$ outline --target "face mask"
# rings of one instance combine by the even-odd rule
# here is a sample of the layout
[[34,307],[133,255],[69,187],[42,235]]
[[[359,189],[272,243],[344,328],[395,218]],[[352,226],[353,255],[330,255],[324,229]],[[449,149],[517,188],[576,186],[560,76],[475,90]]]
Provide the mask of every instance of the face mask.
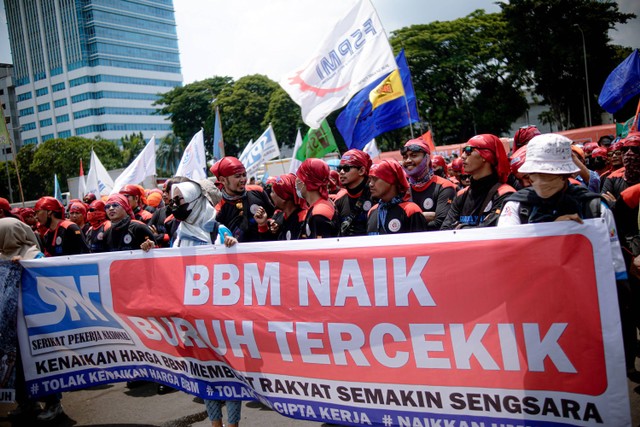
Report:
[[563,189],[565,185],[565,180],[561,175],[545,174],[536,174],[535,179],[532,179],[532,186],[539,197],[544,198],[549,198]]
[[602,169],[606,166],[606,162],[603,158],[597,157],[599,158],[593,158],[591,161],[591,166],[594,168],[591,170],[598,170]]
[[186,221],[186,220],[189,216],[191,213],[191,209],[189,209],[189,204],[185,203],[173,209],[173,216],[177,219],[181,221]]

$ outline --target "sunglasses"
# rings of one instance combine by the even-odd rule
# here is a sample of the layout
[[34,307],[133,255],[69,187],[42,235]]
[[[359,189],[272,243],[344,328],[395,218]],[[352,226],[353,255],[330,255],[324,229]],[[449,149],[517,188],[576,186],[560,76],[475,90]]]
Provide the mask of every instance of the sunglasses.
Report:
[[116,203],[111,203],[113,204],[106,204],[105,206],[105,210],[108,210],[112,208],[115,209],[119,207],[120,207],[120,205]]
[[348,165],[340,165],[336,167],[338,172],[344,171],[345,172],[349,172],[353,167],[353,169],[357,169],[357,167],[356,166]]
[[471,146],[464,146],[466,147],[462,148],[462,152],[467,155],[471,155],[474,150],[478,150],[487,149],[487,148]]
[[623,153],[630,151],[634,154],[640,154],[640,147],[636,146],[629,146],[627,147],[623,147],[622,150]]
[[405,146],[400,149],[400,153],[404,156],[407,152],[411,151],[412,152],[425,152],[424,148],[419,145],[418,145],[412,144],[414,145]]
[[470,178],[470,175],[466,174],[460,174],[459,176],[460,180],[466,180]]

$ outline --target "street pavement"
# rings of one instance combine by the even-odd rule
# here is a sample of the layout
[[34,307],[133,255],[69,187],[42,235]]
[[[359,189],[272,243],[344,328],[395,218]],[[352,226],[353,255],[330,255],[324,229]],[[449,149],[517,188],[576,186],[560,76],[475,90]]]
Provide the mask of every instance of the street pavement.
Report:
[[[177,391],[162,395],[157,395],[155,384],[148,384],[132,389],[127,389],[124,383],[116,383],[83,390],[64,393],[62,402],[66,414],[53,421],[46,423],[38,423],[33,420],[23,420],[12,423],[6,415],[16,405],[0,404],[0,427],[22,426],[29,427],[49,426],[54,427],[110,426],[127,427],[149,427],[153,426],[166,427],[211,427],[203,404],[196,401],[193,396]],[[330,424],[295,420],[281,415],[255,402],[243,402],[240,426],[327,427]],[[630,407],[632,414],[632,426],[640,426],[640,385],[629,382]],[[226,408],[222,412],[226,417]]]

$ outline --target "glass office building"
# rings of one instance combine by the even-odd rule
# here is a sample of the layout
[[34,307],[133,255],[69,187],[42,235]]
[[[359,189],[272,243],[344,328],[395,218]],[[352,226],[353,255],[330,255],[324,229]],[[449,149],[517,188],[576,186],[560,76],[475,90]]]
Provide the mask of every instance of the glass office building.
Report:
[[75,136],[91,138],[97,136],[115,141],[126,135],[142,132],[146,140],[155,134],[158,139],[171,132],[170,122],[166,116],[155,114],[157,107],[152,106],[158,95],[182,84],[175,19],[172,0],[4,0],[5,5],[14,67],[15,88],[22,143],[40,143],[52,138]]

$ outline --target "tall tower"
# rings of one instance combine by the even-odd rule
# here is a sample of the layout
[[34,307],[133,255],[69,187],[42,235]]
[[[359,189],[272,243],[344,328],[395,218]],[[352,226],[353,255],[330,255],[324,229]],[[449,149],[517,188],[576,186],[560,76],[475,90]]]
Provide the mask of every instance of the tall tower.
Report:
[[151,105],[163,93],[182,84],[175,20],[172,0],[4,0],[5,4],[14,68],[15,88],[22,143],[41,143],[49,139],[60,137],[79,136],[90,138],[97,136],[111,140],[117,140],[126,135],[142,132],[146,140],[155,134],[158,140],[172,131],[168,117],[155,114],[157,108]]

